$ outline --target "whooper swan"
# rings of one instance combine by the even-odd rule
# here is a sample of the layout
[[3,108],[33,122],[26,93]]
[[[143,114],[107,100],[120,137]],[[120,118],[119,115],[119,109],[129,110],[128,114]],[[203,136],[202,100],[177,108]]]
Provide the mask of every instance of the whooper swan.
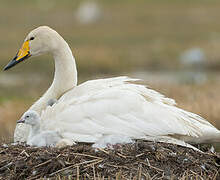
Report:
[[[215,142],[220,142],[220,131],[203,118],[193,113],[185,111],[175,106],[175,101],[165,97],[156,91],[149,89],[143,85],[133,83],[136,79],[125,77],[121,77],[93,80],[77,85],[77,71],[75,61],[70,48],[64,39],[54,30],[46,26],[41,26],[30,32],[25,39],[23,44],[16,56],[3,70],[6,70],[32,56],[36,56],[47,53],[51,53],[55,61],[55,72],[54,79],[51,86],[41,98],[30,107],[30,109],[40,113],[44,123],[43,128],[53,130],[59,128],[63,136],[69,139],[82,142],[96,142],[107,136],[115,135],[128,137],[134,139],[144,139],[160,141],[165,141],[178,144],[183,144],[186,142],[196,143]],[[19,126],[17,125],[14,136],[14,141],[26,141],[28,136],[28,128],[22,124]],[[51,106],[47,106],[47,102],[51,99],[59,100]]]

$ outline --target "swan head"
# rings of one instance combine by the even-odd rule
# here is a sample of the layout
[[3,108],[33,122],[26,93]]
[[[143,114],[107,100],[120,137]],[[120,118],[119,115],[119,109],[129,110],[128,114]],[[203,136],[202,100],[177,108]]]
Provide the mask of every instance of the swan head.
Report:
[[37,56],[50,52],[54,52],[60,49],[60,47],[64,41],[61,40],[62,38],[56,31],[47,26],[41,26],[31,31],[26,37],[21,47],[13,60],[12,60],[5,66],[4,70],[10,69],[12,67],[28,58],[32,56]]
[[16,122],[19,123],[23,123],[33,126],[39,125],[40,123],[40,117],[39,115],[36,111],[30,110],[26,112],[25,112],[21,118],[21,119]]

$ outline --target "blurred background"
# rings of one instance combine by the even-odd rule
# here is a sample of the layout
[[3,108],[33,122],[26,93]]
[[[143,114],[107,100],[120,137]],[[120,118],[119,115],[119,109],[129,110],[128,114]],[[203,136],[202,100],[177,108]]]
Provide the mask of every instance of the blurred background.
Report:
[[[220,58],[220,0],[171,0],[167,1],[161,0],[77,0],[37,0],[33,1],[25,0],[16,1],[12,0],[0,0],[0,66],[1,70],[13,58],[20,47],[26,35],[33,29],[41,25],[47,25],[53,28],[63,36],[69,44],[77,61],[79,83],[91,79],[125,75],[143,79],[148,86],[176,100],[179,107],[201,115],[217,127],[220,128]],[[53,79],[53,61],[50,55],[31,58],[6,72],[0,71],[0,141],[10,141],[15,127],[16,121],[28,107],[46,91]]]

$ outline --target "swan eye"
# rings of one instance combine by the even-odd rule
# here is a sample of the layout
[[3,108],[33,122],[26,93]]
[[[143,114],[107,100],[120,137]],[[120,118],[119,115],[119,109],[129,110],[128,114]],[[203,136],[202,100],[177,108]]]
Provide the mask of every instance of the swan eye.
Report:
[[34,40],[35,37],[31,37],[30,40]]
[[26,118],[29,118],[29,115],[27,115]]

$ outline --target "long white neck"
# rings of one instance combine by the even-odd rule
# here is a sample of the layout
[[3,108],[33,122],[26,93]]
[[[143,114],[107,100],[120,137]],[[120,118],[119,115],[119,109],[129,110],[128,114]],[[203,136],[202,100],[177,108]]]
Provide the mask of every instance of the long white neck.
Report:
[[34,110],[41,114],[42,110],[46,108],[47,104],[47,102],[51,99],[59,99],[63,94],[77,85],[77,72],[75,60],[72,54],[72,52],[70,48],[66,42],[63,38],[60,38],[59,41],[59,48],[58,48],[52,52],[51,52],[54,58],[55,62],[55,70],[54,79],[50,87],[43,96],[30,107],[31,110]]

